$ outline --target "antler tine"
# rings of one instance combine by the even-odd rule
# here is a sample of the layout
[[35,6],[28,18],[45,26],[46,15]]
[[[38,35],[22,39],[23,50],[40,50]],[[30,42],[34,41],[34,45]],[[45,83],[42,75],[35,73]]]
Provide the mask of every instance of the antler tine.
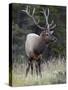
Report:
[[49,29],[54,29],[56,26],[56,24],[55,24]]
[[50,28],[54,23],[54,19],[53,21],[52,19],[51,24],[49,24]]
[[33,16],[35,12],[35,8],[34,8],[32,13],[32,17]]
[[46,10],[43,9],[43,11],[46,21],[46,25],[48,26],[49,25],[48,21],[49,13],[49,9],[48,7],[47,13],[46,15]]
[[26,12],[28,16],[32,17],[30,14],[29,6],[26,7]]
[[43,9],[43,13],[46,19],[46,10]]
[[49,7],[48,9],[48,17],[49,15]]
[[28,9],[28,5],[26,8],[26,10],[20,10],[22,11],[26,13],[27,13],[27,15],[31,17],[30,12]]
[[43,11],[44,15],[47,16],[49,16],[49,7],[47,11],[48,12],[47,15],[46,14],[46,10],[44,8]]
[[26,13],[28,10],[28,5],[26,8]]

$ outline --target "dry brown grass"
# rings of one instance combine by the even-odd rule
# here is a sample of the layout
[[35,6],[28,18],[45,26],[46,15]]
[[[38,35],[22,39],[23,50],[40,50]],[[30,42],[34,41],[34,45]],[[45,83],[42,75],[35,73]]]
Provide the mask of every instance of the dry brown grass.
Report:
[[34,69],[34,73],[32,77],[30,71],[27,77],[25,77],[26,65],[24,64],[18,64],[14,63],[13,65],[12,78],[12,85],[15,86],[23,86],[38,85],[43,85],[52,84],[56,84],[65,83],[66,81],[66,63],[64,63],[64,58],[62,61],[60,58],[55,60],[55,57],[51,62],[50,60],[48,67],[46,63],[44,64],[42,64],[42,78],[39,76],[37,76],[35,71]]

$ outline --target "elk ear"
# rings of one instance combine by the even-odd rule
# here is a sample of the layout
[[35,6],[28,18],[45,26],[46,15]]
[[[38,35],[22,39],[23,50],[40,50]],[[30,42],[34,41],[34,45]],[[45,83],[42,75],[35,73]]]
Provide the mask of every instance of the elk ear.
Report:
[[50,34],[53,34],[54,32],[55,31],[50,31]]

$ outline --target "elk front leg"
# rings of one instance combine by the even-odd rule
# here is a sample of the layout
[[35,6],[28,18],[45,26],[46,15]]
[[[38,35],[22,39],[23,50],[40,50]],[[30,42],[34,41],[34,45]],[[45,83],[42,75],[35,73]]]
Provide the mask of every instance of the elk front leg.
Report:
[[42,77],[41,70],[41,59],[38,59],[38,70],[41,77]]
[[35,64],[36,71],[37,77],[38,75],[38,64],[37,60]]

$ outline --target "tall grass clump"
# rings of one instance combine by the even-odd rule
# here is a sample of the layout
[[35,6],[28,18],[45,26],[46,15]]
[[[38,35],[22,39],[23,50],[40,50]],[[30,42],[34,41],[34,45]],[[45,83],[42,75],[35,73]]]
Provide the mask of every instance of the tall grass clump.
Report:
[[17,62],[13,63],[12,78],[12,85],[15,86],[24,86],[28,85],[26,86],[35,85],[41,85],[56,84],[61,84],[66,83],[66,66],[65,59],[64,58],[60,59],[62,58],[56,58],[58,59],[54,58],[47,63],[49,64],[44,63],[41,65],[42,71],[42,79],[39,74],[39,76],[37,76],[35,70],[35,66],[34,68],[34,72],[33,77],[29,71],[29,73],[27,77],[25,75],[26,69],[26,65],[27,67],[26,63],[15,63]]

